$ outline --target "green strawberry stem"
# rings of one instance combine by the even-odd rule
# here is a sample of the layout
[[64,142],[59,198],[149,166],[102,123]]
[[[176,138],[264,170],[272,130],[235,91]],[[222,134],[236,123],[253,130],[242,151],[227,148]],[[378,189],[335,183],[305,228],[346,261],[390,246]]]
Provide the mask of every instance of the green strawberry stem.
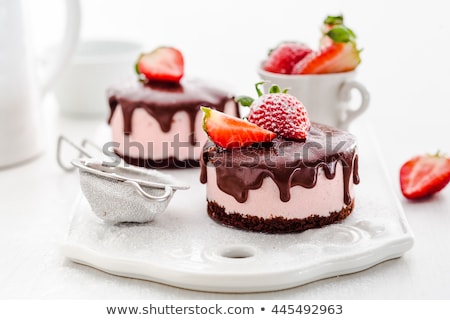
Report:
[[250,107],[254,100],[254,99],[248,96],[239,96],[234,100],[242,106],[246,107]]
[[207,107],[201,106],[200,108],[203,112],[204,113],[203,117],[202,126],[203,129],[206,133],[206,123],[207,119],[209,119],[211,115],[211,109]]
[[141,72],[139,68],[139,63],[140,59],[144,56],[144,54],[140,54],[138,59],[134,65],[134,70],[138,77],[138,79],[139,81],[144,83],[147,82],[145,77]]
[[257,90],[258,97],[261,97],[263,94],[262,90],[259,87],[265,83],[265,81],[261,81],[263,82],[259,82],[255,84],[256,92]]
[[333,26],[334,25],[340,25],[344,23],[344,18],[342,14],[341,15],[335,16],[327,16],[324,21],[323,23],[327,25]]
[[278,85],[275,85],[271,86],[271,87],[269,91],[271,94],[276,93],[280,93],[281,91],[280,87]]
[[145,54],[141,53],[138,58],[134,66],[134,69],[137,75],[140,76],[141,74],[140,70],[139,69],[139,62],[144,55]]
[[329,37],[336,43],[346,43],[351,41],[355,41],[356,36],[355,35],[352,30],[342,25],[338,25],[329,30],[326,34]]
[[283,90],[282,91],[278,85],[274,85],[270,87],[269,93],[273,94],[274,93],[284,93],[284,94],[288,92],[289,89],[287,88]]
[[[250,107],[254,101],[254,99],[248,96],[243,95],[236,98],[235,97],[235,101],[244,107]],[[278,85],[272,85],[269,91],[270,94],[281,93],[285,94],[287,93],[289,89],[287,88],[283,90],[282,91]],[[263,82],[259,82],[255,84],[255,85],[256,90],[259,98],[263,95],[263,92],[259,87],[265,83],[264,80]]]
[[136,74],[140,75],[139,66],[138,67],[138,62],[136,62],[134,66],[134,71],[135,69]]
[[442,152],[441,150],[437,150],[435,154],[431,154],[430,156],[438,158],[447,158],[447,154]]

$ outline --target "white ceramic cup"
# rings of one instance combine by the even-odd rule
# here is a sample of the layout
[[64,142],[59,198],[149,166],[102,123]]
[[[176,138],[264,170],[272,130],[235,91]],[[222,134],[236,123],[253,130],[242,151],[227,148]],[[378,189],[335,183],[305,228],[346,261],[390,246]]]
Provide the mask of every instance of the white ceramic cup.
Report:
[[[369,105],[370,97],[367,89],[360,83],[354,80],[356,74],[354,71],[348,72],[328,74],[306,75],[291,75],[271,73],[259,68],[258,73],[261,79],[267,82],[264,85],[267,93],[271,85],[277,84],[282,90],[287,88],[289,93],[296,97],[303,103],[307,110],[310,120],[316,122],[347,130],[350,123],[367,110]],[[355,109],[351,104],[351,92],[354,88],[361,94],[361,101]]]
[[56,85],[54,91],[61,110],[63,114],[72,116],[89,117],[105,117],[108,113],[108,101],[106,95],[106,90],[111,84],[122,80],[133,75],[135,63],[142,52],[142,48],[141,44],[134,42],[118,40],[91,40],[81,42],[76,51],[70,64]]

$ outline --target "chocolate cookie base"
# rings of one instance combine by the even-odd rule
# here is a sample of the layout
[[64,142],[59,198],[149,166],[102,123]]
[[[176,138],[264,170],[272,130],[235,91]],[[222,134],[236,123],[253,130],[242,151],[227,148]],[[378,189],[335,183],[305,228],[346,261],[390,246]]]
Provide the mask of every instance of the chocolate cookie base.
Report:
[[200,161],[192,159],[183,160],[179,160],[173,157],[166,158],[157,160],[140,158],[136,158],[128,156],[123,156],[116,152],[116,154],[120,157],[127,163],[136,166],[143,167],[151,169],[175,169],[196,168],[200,166]]
[[275,234],[278,233],[295,233],[304,231],[308,229],[319,228],[342,220],[348,216],[352,212],[354,205],[354,199],[350,204],[350,205],[343,207],[342,210],[330,213],[330,215],[326,217],[315,215],[302,219],[289,219],[282,217],[277,217],[266,219],[260,217],[245,215],[238,213],[226,213],[225,208],[214,201],[208,201],[207,210],[208,214],[212,219],[221,224],[232,227],[249,231]]

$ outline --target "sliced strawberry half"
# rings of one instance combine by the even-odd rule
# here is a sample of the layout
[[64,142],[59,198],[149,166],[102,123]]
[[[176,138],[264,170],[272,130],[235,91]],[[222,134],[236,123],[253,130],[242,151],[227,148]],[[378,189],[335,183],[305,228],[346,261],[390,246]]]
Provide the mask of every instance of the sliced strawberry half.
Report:
[[312,56],[298,62],[293,69],[293,73],[302,74],[320,74],[345,72],[353,70],[358,66],[361,61],[360,56],[360,50],[357,49],[354,37],[354,33],[349,29],[342,25],[338,25],[330,30],[327,35],[332,41],[331,43]]
[[423,155],[415,157],[403,164],[400,170],[400,182],[401,190],[404,196],[409,199],[420,199],[428,197],[442,190],[450,181],[450,157],[444,157],[438,153],[434,155]]
[[258,126],[245,120],[225,114],[216,110],[205,107],[200,107],[204,113],[203,120],[203,129],[214,143],[219,146],[226,149],[242,147],[248,146],[254,143],[269,142],[276,137],[275,133]]
[[139,75],[143,75],[147,81],[156,81],[179,82],[184,74],[184,61],[182,53],[178,49],[171,47],[160,47],[146,54],[141,54],[136,64],[136,71]]

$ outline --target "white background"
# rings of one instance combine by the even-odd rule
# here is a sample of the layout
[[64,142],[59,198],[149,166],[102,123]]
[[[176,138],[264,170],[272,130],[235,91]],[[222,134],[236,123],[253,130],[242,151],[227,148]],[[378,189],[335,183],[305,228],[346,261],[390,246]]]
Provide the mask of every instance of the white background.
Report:
[[[272,293],[234,296],[193,292],[142,281],[116,277],[66,261],[59,251],[59,246],[65,236],[71,204],[79,187],[76,176],[63,174],[54,161],[54,138],[62,132],[74,137],[81,137],[98,125],[99,120],[80,120],[64,118],[57,113],[51,95],[45,101],[43,112],[47,117],[48,142],[46,154],[34,162],[22,167],[0,172],[0,249],[5,258],[0,261],[0,298],[95,298],[136,299],[235,298],[288,299],[297,298],[318,299],[450,299],[450,254],[447,248],[450,241],[450,186],[433,199],[412,203],[401,197],[398,184],[398,170],[404,161],[417,154],[442,150],[450,153],[449,130],[449,111],[450,63],[448,58],[450,34],[446,1],[296,1],[292,0],[266,1],[199,1],[90,0],[82,2],[83,23],[81,35],[83,39],[114,38],[138,40],[148,49],[167,44],[179,47],[185,55],[186,74],[211,79],[241,93],[253,94],[253,83],[257,81],[256,66],[270,48],[283,40],[299,40],[316,46],[321,22],[327,14],[344,13],[347,24],[358,34],[363,61],[358,70],[358,79],[367,86],[371,94],[370,110],[360,120],[369,123],[377,135],[390,177],[416,237],[415,247],[403,257],[350,276],[316,282],[299,288]],[[56,0],[30,1],[34,40],[37,51],[58,40],[59,27],[64,19],[60,2]]]

